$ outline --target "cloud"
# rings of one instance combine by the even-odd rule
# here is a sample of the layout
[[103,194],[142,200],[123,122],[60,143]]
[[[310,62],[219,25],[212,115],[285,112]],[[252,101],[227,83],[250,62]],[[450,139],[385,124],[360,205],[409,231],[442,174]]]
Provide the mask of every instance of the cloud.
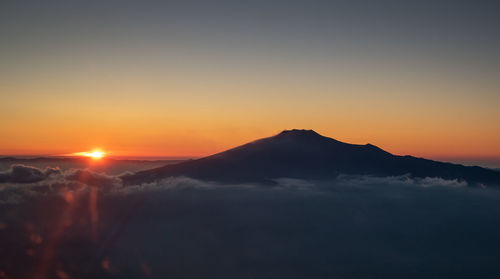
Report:
[[98,187],[101,191],[105,192],[121,186],[121,180],[118,176],[114,176],[92,171],[85,169],[78,169],[62,170],[58,168],[39,168],[31,166],[21,165],[12,165],[8,171],[0,172],[0,204],[12,204],[19,203],[27,199],[49,195],[59,195],[68,191],[78,192],[87,190],[90,187]]
[[445,179],[437,177],[427,177],[423,178],[413,177],[409,175],[393,176],[381,177],[365,175],[341,175],[334,181],[338,184],[357,186],[384,185],[404,185],[408,186],[410,185],[422,187],[444,186],[453,187],[465,187],[469,184],[465,181],[460,181],[456,179],[450,180]]
[[294,189],[305,189],[303,190],[311,189],[315,184],[309,181],[300,179],[290,178],[279,178],[274,180],[274,181],[278,184],[274,186],[279,188]]
[[64,174],[64,178],[67,180],[76,181],[92,186],[97,186],[103,188],[105,187],[108,188],[119,186],[121,185],[121,180],[117,176],[113,176],[102,173],[99,173],[87,170],[83,170],[79,169],[80,170],[71,170]]
[[221,187],[218,184],[199,180],[181,176],[182,177],[171,177],[163,179],[158,181],[133,185],[122,187],[118,187],[114,189],[115,193],[119,193],[128,194],[139,192],[149,192],[170,190],[193,189],[208,189],[217,187]]
[[[415,179],[409,176],[381,177],[343,175],[332,181],[314,181],[286,178],[275,179],[276,184],[221,184],[184,177],[171,177],[151,183],[126,186],[120,185],[118,177],[75,168],[33,183],[0,183],[0,221],[5,229],[0,244],[5,251],[0,257],[0,261],[12,263],[12,278],[23,277],[15,271],[33,267],[43,255],[44,245],[35,246],[26,235],[37,234],[45,241],[56,235],[63,235],[54,252],[54,268],[64,269],[71,278],[104,278],[109,269],[102,269],[102,260],[113,270],[113,277],[122,278],[143,272],[142,263],[147,263],[154,277],[195,278],[203,277],[232,278],[263,278],[288,276],[294,278],[368,277],[399,278],[413,269],[408,278],[426,278],[429,274],[441,277],[472,277],[479,270],[497,270],[500,240],[497,235],[499,228],[500,192],[494,189],[480,189],[468,187],[463,182],[433,178]],[[37,249],[32,261],[27,263],[24,248]],[[470,267],[461,274],[453,273],[457,265]],[[71,269],[72,266],[85,266],[86,273],[81,276],[81,269]],[[96,227],[97,238],[93,237],[92,223]],[[64,199],[69,192],[73,199]]]
[[12,165],[9,170],[0,173],[0,203],[18,203],[28,198],[32,198],[43,195],[59,195],[65,191],[81,191],[91,187],[97,187],[100,191],[111,194],[130,195],[136,193],[143,193],[178,190],[205,190],[221,188],[254,188],[273,189],[285,191],[303,191],[316,192],[335,191],[343,187],[358,188],[369,188],[386,186],[413,186],[426,188],[431,187],[464,187],[468,186],[465,181],[449,180],[438,178],[414,178],[409,175],[382,177],[359,175],[340,175],[336,179],[328,181],[312,181],[293,178],[279,178],[274,180],[276,184],[272,185],[266,185],[255,183],[231,185],[199,180],[186,177],[171,177],[154,182],[131,185],[123,185],[120,175],[110,175],[85,169],[77,169],[61,170],[57,168],[40,168],[23,165]]
[[47,179],[49,176],[54,175],[61,174],[61,170],[58,168],[48,168],[42,169],[30,166],[20,164],[16,164],[11,166],[11,167],[8,171],[0,173],[0,183],[4,183],[8,182],[13,183],[32,183],[41,181]]

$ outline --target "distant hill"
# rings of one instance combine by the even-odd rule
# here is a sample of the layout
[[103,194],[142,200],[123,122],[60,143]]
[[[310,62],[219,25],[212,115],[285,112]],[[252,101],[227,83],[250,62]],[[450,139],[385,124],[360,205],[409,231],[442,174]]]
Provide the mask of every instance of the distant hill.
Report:
[[441,162],[408,156],[397,156],[383,150],[371,144],[361,145],[344,143],[321,135],[312,130],[294,130],[284,131],[274,136],[257,140],[243,145],[211,156],[143,171],[121,177],[126,184],[148,182],[172,176],[186,176],[194,178],[222,182],[253,182],[271,181],[277,178],[326,179],[333,179],[340,174],[357,175],[394,176],[409,174],[414,177],[437,177],[448,179],[464,180],[473,185],[483,184],[494,185],[500,185],[500,172],[479,167],[468,167],[461,165]]
[[57,167],[62,170],[73,169],[87,169],[100,172],[104,172],[108,174],[117,175],[126,172],[133,172],[150,169],[170,164],[176,164],[185,160],[134,160],[110,158],[102,158],[98,160],[85,157],[35,157],[29,158],[7,157],[0,157],[0,172],[9,170],[12,165],[20,164],[40,168],[53,167]]

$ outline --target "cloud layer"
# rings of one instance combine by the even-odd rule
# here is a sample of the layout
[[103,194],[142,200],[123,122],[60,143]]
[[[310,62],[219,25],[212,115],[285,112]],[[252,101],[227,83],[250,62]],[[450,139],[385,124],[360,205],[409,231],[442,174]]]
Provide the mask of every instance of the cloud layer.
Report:
[[123,186],[118,177],[81,169],[59,171],[17,166],[8,173],[2,173],[11,179],[20,173],[28,174],[37,180],[0,183],[0,246],[4,250],[0,257],[0,270],[12,278],[28,277],[33,274],[43,274],[46,279],[64,274],[71,278],[199,278],[203,277],[224,278],[373,278],[423,278],[431,276],[443,278],[469,278],[479,274],[484,278],[498,278],[500,271],[497,263],[500,256],[500,218],[500,191],[465,187],[466,183],[433,178],[415,179],[408,176],[389,177],[341,176],[331,181],[310,181],[286,178],[276,179],[276,185],[245,184],[225,185],[183,177],[173,177],[152,183]]
[[13,183],[32,183],[41,181],[47,179],[49,176],[54,175],[61,174],[61,170],[58,168],[48,168],[42,169],[30,166],[27,166],[19,164],[16,164],[11,166],[9,170],[5,172],[0,172],[0,183],[4,183],[8,182]]
[[324,181],[312,181],[290,178],[277,178],[274,185],[263,185],[254,183],[246,184],[230,185],[198,180],[185,177],[171,177],[154,182],[123,186],[120,175],[110,175],[86,169],[74,169],[62,170],[56,167],[40,168],[17,164],[12,166],[8,171],[0,172],[0,203],[16,203],[22,201],[26,197],[34,197],[41,195],[60,194],[61,190],[80,191],[94,186],[101,192],[121,194],[129,194],[137,192],[149,192],[184,189],[208,189],[224,187],[229,188],[233,187],[242,188],[255,187],[279,189],[286,189],[314,191],[328,191],[333,190],[337,187],[376,187],[381,185],[431,187],[437,186],[460,187],[468,186],[465,181],[447,180],[440,178],[414,178],[409,175],[385,177],[380,177],[356,175],[339,175],[336,180]]

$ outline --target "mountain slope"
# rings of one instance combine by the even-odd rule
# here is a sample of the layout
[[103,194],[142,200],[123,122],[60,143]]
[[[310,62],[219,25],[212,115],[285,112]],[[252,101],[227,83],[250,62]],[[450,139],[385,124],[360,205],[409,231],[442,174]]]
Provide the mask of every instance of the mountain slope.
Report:
[[446,179],[452,179],[465,180],[472,184],[500,184],[500,173],[479,167],[468,167],[407,156],[399,156],[393,155],[371,144],[363,145],[348,144],[321,135],[311,130],[286,130],[272,137],[261,139],[211,156],[153,169],[122,177],[123,181],[127,184],[148,182],[172,176],[186,176],[199,179],[227,182],[243,182],[270,181],[277,178],[328,179],[334,178],[339,174],[351,174],[385,176],[391,176],[407,174],[417,177],[440,177]]

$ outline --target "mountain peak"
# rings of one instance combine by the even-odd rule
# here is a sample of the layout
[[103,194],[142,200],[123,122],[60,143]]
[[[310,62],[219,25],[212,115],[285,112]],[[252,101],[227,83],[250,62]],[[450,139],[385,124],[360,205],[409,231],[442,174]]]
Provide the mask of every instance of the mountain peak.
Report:
[[277,135],[278,136],[307,136],[324,137],[311,129],[292,129],[290,130],[284,130]]

